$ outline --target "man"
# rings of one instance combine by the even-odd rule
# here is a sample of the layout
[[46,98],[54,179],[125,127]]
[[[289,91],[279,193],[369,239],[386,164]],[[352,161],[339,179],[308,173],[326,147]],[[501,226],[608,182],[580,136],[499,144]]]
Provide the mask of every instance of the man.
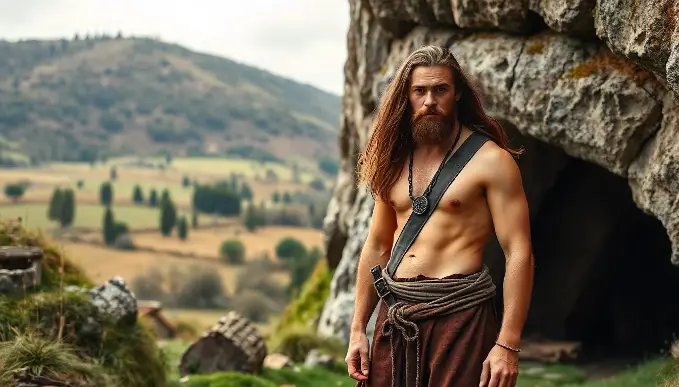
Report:
[[[503,128],[485,113],[478,98],[453,55],[446,48],[427,46],[414,51],[402,64],[387,89],[373,125],[372,135],[360,156],[357,168],[359,182],[367,185],[376,201],[368,237],[362,250],[358,268],[355,310],[346,360],[350,376],[366,387],[472,387],[514,387],[518,373],[518,356],[521,334],[527,313],[533,281],[533,264],[528,210],[519,169],[512,156],[521,153],[510,148]],[[494,305],[495,286],[482,262],[482,252],[493,230],[505,253],[504,310],[502,322],[497,321]],[[416,237],[407,248],[393,248],[408,221],[422,214],[430,215],[423,226],[415,231],[409,230],[403,238]],[[384,286],[370,360],[366,330],[368,321],[379,300],[378,285]],[[458,163],[466,155],[470,157],[455,176],[440,174],[445,163]],[[402,259],[392,273],[379,270],[389,263],[392,250],[402,249]],[[438,189],[442,195],[437,203],[431,196]],[[436,188],[438,177],[446,184],[446,188]]]

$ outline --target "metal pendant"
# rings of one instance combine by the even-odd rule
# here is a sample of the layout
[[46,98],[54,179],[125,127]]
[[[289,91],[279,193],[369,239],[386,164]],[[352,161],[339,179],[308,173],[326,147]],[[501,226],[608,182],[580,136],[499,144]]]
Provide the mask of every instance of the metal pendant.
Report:
[[412,204],[413,208],[413,212],[419,215],[420,215],[424,214],[427,210],[428,206],[428,201],[426,197],[424,196],[419,196],[414,199]]

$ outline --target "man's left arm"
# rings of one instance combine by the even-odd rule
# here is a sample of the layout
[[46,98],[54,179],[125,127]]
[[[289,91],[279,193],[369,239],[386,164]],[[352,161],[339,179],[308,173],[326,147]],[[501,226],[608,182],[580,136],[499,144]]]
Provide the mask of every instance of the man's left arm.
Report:
[[[505,255],[505,274],[503,288],[503,317],[497,342],[515,349],[520,347],[522,330],[528,313],[533,283],[533,254],[531,245],[529,213],[520,171],[516,162],[510,154],[499,148],[491,148],[489,154],[490,161],[486,185],[486,198],[489,206],[496,235]],[[489,356],[489,365],[484,367],[484,371],[490,371],[489,386],[494,386],[498,381],[493,379],[504,377],[495,375],[492,362],[501,356],[505,362],[512,363],[519,359],[516,354],[503,348],[496,346]],[[518,372],[515,364],[509,364],[511,373]],[[501,365],[502,372],[507,372],[506,365]],[[514,386],[513,382],[507,381],[509,385]],[[514,373],[513,377],[515,383],[516,374]]]

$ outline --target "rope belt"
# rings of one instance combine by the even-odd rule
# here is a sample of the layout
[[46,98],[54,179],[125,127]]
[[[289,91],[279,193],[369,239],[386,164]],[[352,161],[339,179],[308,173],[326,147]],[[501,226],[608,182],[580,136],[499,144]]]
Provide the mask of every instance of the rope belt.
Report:
[[[395,281],[388,274],[385,268],[382,272],[382,276],[387,283],[390,291],[398,301],[389,307],[386,320],[382,328],[382,334],[390,338],[392,369],[392,386],[396,387],[394,347],[395,341],[394,328],[400,332],[403,339],[408,342],[416,342],[417,351],[416,364],[415,387],[419,387],[420,379],[420,337],[417,322],[429,318],[458,312],[480,304],[491,298],[495,295],[495,286],[490,275],[488,267],[483,265],[481,272],[460,278],[427,279],[419,281]],[[406,370],[408,370],[408,356],[405,356],[406,360]]]

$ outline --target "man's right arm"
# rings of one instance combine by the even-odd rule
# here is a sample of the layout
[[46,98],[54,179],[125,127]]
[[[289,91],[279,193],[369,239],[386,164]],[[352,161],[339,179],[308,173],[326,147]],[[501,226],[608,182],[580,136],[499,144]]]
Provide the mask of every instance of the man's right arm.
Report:
[[379,198],[376,198],[376,202],[374,207],[368,236],[360,255],[357,272],[355,308],[351,329],[351,334],[360,333],[365,334],[368,322],[379,300],[373,285],[373,279],[370,269],[378,264],[384,268],[388,261],[393,244],[394,234],[397,228],[396,214],[393,208]]

